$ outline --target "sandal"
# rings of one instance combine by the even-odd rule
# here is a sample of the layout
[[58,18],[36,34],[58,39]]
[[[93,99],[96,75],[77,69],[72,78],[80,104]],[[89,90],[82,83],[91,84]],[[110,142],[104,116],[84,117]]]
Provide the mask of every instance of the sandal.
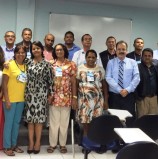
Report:
[[58,146],[51,147],[53,146],[49,146],[47,149],[48,154],[49,153],[53,153],[54,151],[57,147]]
[[12,148],[12,150],[18,153],[23,153],[24,151],[20,148],[17,146],[16,146]]
[[60,152],[63,153],[67,153],[67,148],[64,146],[60,146]]
[[15,156],[15,154],[11,148],[6,148],[6,150],[5,148],[3,152],[8,156]]

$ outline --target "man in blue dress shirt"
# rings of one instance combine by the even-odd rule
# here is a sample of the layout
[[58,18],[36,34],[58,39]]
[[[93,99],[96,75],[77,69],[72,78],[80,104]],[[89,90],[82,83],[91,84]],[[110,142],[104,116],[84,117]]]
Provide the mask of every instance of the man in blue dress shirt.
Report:
[[[140,77],[138,68],[137,63],[135,60],[131,59],[126,57],[128,44],[124,41],[119,41],[116,45],[116,53],[117,57],[109,61],[107,65],[106,72],[106,80],[109,86],[109,107],[113,109],[117,109],[128,110],[134,117],[135,115],[135,97],[134,92],[136,88],[140,81]],[[122,66],[121,71],[122,71],[120,76],[120,65]]]
[[65,44],[66,48],[67,47],[69,54],[68,59],[71,60],[72,60],[74,53],[78,51],[79,49],[80,51],[80,47],[74,44],[74,39],[75,41],[74,34],[74,33],[70,31],[67,31],[65,34],[64,38]]

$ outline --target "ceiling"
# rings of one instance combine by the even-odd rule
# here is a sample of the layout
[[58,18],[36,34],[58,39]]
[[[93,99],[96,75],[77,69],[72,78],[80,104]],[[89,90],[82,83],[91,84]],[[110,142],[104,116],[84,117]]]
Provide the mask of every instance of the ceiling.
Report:
[[97,3],[111,5],[124,6],[131,7],[136,7],[143,8],[158,9],[158,0],[70,0],[68,1],[79,2],[93,3]]

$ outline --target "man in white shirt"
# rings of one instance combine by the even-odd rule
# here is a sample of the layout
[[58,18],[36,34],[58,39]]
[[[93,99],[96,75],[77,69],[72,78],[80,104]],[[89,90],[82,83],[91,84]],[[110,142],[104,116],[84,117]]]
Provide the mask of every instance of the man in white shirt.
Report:
[[6,43],[6,45],[2,46],[2,48],[4,52],[5,61],[7,61],[11,59],[13,59],[14,54],[15,44],[14,45],[16,37],[14,32],[12,31],[7,31],[5,34],[4,39]]
[[[86,52],[90,49],[92,43],[92,39],[91,35],[87,34],[84,34],[81,39],[82,45],[83,45],[83,49],[80,50],[74,53],[74,55],[72,59],[72,62],[73,60],[76,64],[78,66],[82,64],[86,63],[85,56]],[[97,56],[97,60],[96,63],[100,66],[102,66],[102,63],[100,59],[100,56]]]
[[[157,59],[158,61],[158,49],[156,50],[154,50],[153,53],[153,59]],[[158,43],[157,44],[158,46]]]

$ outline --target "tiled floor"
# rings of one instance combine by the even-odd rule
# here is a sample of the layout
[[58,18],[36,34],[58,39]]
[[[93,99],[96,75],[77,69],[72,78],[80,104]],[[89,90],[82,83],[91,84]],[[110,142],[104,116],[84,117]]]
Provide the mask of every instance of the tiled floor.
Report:
[[[0,151],[0,159],[84,159],[84,156],[82,152],[81,151],[81,147],[80,147],[76,145],[75,146],[75,155],[73,158],[72,149],[71,145],[69,145],[67,146],[68,150],[68,153],[64,154],[61,154],[57,148],[54,152],[55,153],[49,154],[48,154],[46,150],[48,146],[42,146],[41,148],[41,152],[39,154],[35,155],[36,154],[30,154],[32,155],[27,154],[27,148],[26,146],[22,147],[25,152],[21,154],[17,154],[16,152],[16,156],[12,157],[7,156],[2,152],[4,151]],[[106,151],[108,152],[102,154],[98,154],[94,152],[92,152],[88,155],[88,159],[114,159],[116,158],[116,154],[114,154],[110,151]]]

